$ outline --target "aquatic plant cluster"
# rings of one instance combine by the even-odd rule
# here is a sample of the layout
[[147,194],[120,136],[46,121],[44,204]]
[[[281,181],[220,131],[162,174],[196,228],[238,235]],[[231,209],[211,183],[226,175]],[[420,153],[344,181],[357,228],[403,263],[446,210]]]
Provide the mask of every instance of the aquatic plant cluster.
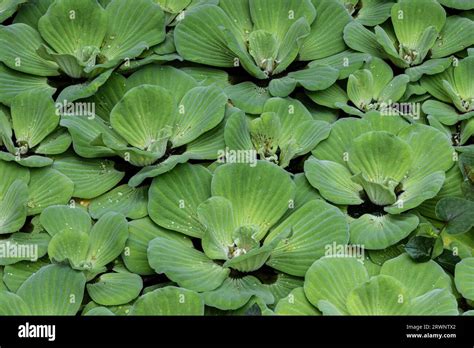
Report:
[[0,285],[0,315],[473,315],[474,311],[474,0],[1,0],[0,5]]

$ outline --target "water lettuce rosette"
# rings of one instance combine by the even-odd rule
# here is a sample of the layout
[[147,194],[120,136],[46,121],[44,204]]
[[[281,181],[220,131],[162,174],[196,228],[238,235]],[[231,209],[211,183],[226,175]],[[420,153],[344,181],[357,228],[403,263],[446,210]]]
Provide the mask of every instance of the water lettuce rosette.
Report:
[[[320,200],[310,200],[297,209],[284,220],[278,222],[289,208],[294,206],[295,185],[288,173],[274,164],[259,160],[255,168],[245,164],[225,164],[217,168],[214,174],[202,166],[183,164],[154,180],[150,188],[148,209],[152,220],[159,226],[199,239],[202,249],[197,250],[191,243],[159,236],[148,243],[148,262],[157,273],[163,273],[180,286],[202,293],[205,304],[224,310],[235,310],[246,304],[253,295],[259,297],[267,304],[273,304],[274,297],[260,281],[258,271],[265,265],[292,276],[302,277],[313,261],[324,255],[324,245],[333,241],[343,244],[348,242],[348,230],[344,215],[336,208]],[[197,188],[192,192],[186,192],[187,185]]]
[[[418,226],[419,218],[410,211],[426,200],[434,197],[440,190],[445,180],[446,173],[454,164],[453,156],[454,151],[449,139],[441,132],[423,124],[410,124],[399,116],[383,116],[377,113],[371,113],[360,119],[349,118],[338,120],[332,127],[330,136],[313,150],[313,157],[305,162],[305,172],[309,182],[318,189],[323,197],[334,204],[347,206],[348,215],[352,217],[350,224],[351,243],[363,245],[366,249],[383,249],[396,243],[406,237]],[[358,205],[357,213],[352,213]]]
[[[409,76],[411,81],[417,81],[421,76],[437,74],[449,67],[449,56],[465,49],[473,44],[473,39],[468,33],[472,31],[474,23],[469,19],[455,15],[447,17],[446,10],[435,0],[400,0],[391,7],[391,21],[385,25],[376,25],[373,31],[356,21],[348,24],[344,30],[344,40],[349,47],[357,51],[368,53],[374,56],[389,60],[398,67],[405,68],[405,73]],[[429,16],[422,15],[429,12]]]
[[365,63],[361,69],[354,72],[348,76],[346,91],[336,83],[326,90],[315,92],[307,92],[308,96],[316,103],[325,107],[341,109],[346,113],[350,115],[361,116],[367,112],[374,111],[378,111],[385,114],[396,113],[400,111],[393,107],[404,96],[410,79],[408,75],[402,74],[395,76],[390,66],[381,59],[374,57],[370,61]]
[[127,79],[120,75],[115,75],[101,88],[95,97],[102,101],[99,117],[91,118],[86,115],[64,115],[60,124],[69,129],[72,136],[75,151],[83,157],[94,158],[118,155],[135,166],[145,167],[130,184],[137,185],[146,178],[158,175],[189,159],[216,159],[223,142],[222,125],[226,113],[227,97],[215,83],[207,85],[204,80],[200,83],[187,73],[172,67],[149,66],[133,74]]
[[474,57],[470,56],[454,62],[452,66],[442,73],[425,77],[421,80],[421,84],[431,95],[437,99],[429,100],[423,103],[423,111],[444,125],[451,126],[461,123],[461,132],[459,142],[461,145],[467,142],[470,137],[474,134],[474,124],[472,120],[474,113],[474,84],[471,78],[474,68]]
[[265,102],[262,112],[259,117],[254,118],[248,117],[244,112],[236,112],[228,119],[224,133],[225,141],[229,152],[245,152],[252,156],[275,163],[282,167],[287,167],[292,159],[309,153],[318,143],[327,138],[330,132],[330,126],[327,122],[315,120],[310,113],[301,102],[292,99],[270,98]]
[[[436,262],[415,263],[407,255],[403,254],[384,263],[378,275],[370,277],[364,264],[353,258],[323,258],[315,262],[308,271],[304,286],[304,293],[311,304],[317,308],[325,315],[457,315],[458,311],[456,298],[453,293],[452,280]],[[337,283],[338,293],[332,290]]]

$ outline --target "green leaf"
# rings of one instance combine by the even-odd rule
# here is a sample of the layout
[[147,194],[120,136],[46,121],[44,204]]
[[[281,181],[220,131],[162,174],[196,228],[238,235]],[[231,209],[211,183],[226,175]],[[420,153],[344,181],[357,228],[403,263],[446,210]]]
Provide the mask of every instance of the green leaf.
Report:
[[369,122],[372,129],[376,131],[382,131],[397,135],[399,134],[401,130],[408,126],[409,124],[403,117],[394,115],[388,117],[377,112],[369,112],[364,115],[363,119]]
[[187,93],[192,89],[198,86],[198,82],[189,75],[183,71],[170,66],[158,66],[149,66],[142,69],[133,74],[127,79],[126,84],[127,90],[144,85],[152,85],[160,87],[172,92],[176,102],[181,101],[185,95]]
[[344,51],[326,58],[318,59],[311,62],[308,66],[311,67],[315,65],[327,65],[336,69],[340,72],[338,78],[340,80],[348,78],[350,74],[354,73],[355,71],[360,69],[364,64],[370,60],[371,56],[367,54],[363,53],[354,52],[350,50]]
[[252,276],[244,276],[246,277],[233,279],[234,278],[228,278],[223,282],[221,286],[214,290],[205,292],[202,295],[205,305],[217,308],[221,310],[235,310],[241,308],[249,301],[252,296],[256,296],[265,301],[265,303],[269,304],[273,303],[274,299],[270,291],[264,287],[262,285],[258,279]]
[[11,69],[38,76],[54,76],[59,75],[57,64],[51,61],[46,60],[40,57],[36,51],[43,45],[43,40],[37,31],[26,24],[19,23],[1,27],[0,29],[0,45],[2,45],[2,51],[0,54],[0,60]]
[[143,287],[143,283],[140,276],[132,273],[107,273],[100,276],[96,282],[87,284],[87,291],[93,301],[99,304],[108,306],[113,305],[118,305],[127,303],[138,297]]
[[412,300],[409,305],[409,315],[432,315],[430,316],[437,315],[459,315],[458,304],[455,296],[447,289],[436,289],[431,291]]
[[450,105],[440,102],[436,100],[428,100],[424,102],[422,108],[425,113],[432,116],[441,123],[449,126],[454,125],[460,121],[471,118],[474,114],[474,112],[470,112],[465,114],[459,114],[455,108]]
[[21,180],[16,180],[11,184],[0,202],[0,234],[15,232],[21,229],[25,223],[27,215],[28,188],[25,182]]
[[105,307],[95,307],[85,313],[83,311],[83,315],[86,316],[96,316],[94,315],[101,316],[115,316],[116,314],[114,313],[109,309]]
[[288,237],[291,233],[291,229],[287,229],[278,234],[273,240],[259,247],[253,236],[254,229],[241,228],[238,232],[236,238],[236,245],[237,247],[232,258],[226,261],[223,266],[226,267],[230,267],[241,272],[250,272],[255,271],[261,268],[269,258],[272,252],[281,240]]
[[114,162],[106,160],[104,161],[88,159],[84,159],[73,156],[64,156],[55,160],[52,167],[66,176],[74,182],[74,189],[73,196],[78,198],[89,199],[99,196],[116,186],[124,177],[125,173],[117,171],[114,167]]
[[304,173],[299,173],[294,176],[293,180],[296,186],[295,198],[293,202],[289,205],[289,209],[287,211],[283,216],[280,221],[283,221],[295,211],[306,203],[313,200],[317,199],[321,199],[321,197],[316,189],[312,186],[310,184],[306,178]]
[[84,275],[81,272],[75,271],[66,266],[56,265],[50,265],[42,268],[25,281],[18,290],[17,293],[29,307],[33,315],[75,315],[79,310],[83,297],[86,280]]
[[48,85],[47,80],[45,77],[34,76],[15,71],[8,68],[0,62],[0,102],[8,106],[10,106],[14,97],[23,92],[38,90],[48,92],[51,96],[55,91],[56,89]]
[[431,199],[425,201],[416,208],[422,215],[433,219],[437,219],[435,211],[436,204],[444,197],[463,197],[461,187],[463,180],[462,174],[457,166],[453,166],[450,170],[446,172],[445,180],[441,189],[435,197]]
[[0,161],[0,174],[2,178],[0,182],[0,200],[2,200],[5,195],[8,191],[10,187],[14,182],[18,180],[23,182],[27,184],[30,179],[30,174],[29,170],[23,167],[19,166],[14,163],[2,161]]
[[[50,46],[59,54],[68,54],[74,56],[79,61],[85,63],[88,57],[81,56],[90,48],[100,48],[102,44],[106,31],[107,23],[107,16],[106,12],[99,4],[96,0],[86,0],[82,1],[72,0],[60,0],[52,3],[45,15],[38,21],[38,27],[41,35]],[[61,33],[68,33],[65,38]]]
[[349,76],[349,79],[347,85],[347,93],[349,98],[356,106],[358,108],[365,111],[372,100],[375,93],[374,79],[372,74],[369,70],[363,69],[365,70],[360,70]]
[[276,36],[270,32],[263,30],[256,30],[251,32],[248,39],[248,46],[249,52],[258,66],[268,74],[272,72],[278,53],[279,46],[277,40]]
[[217,6],[211,5],[202,5],[187,11],[186,16],[178,24],[175,29],[175,43],[178,54],[188,61],[219,67],[230,67],[234,66],[235,55],[228,47],[225,39],[220,27],[226,28],[232,31],[238,39],[239,36],[232,22],[223,10]]
[[256,86],[254,83],[247,81],[234,85],[228,86],[224,91],[228,96],[232,103],[234,105],[243,111],[250,114],[259,114],[263,113],[264,106],[266,102],[270,97],[269,91],[265,88]]
[[0,291],[8,291],[8,289],[5,283],[4,282],[3,278],[4,276],[4,271],[3,267],[1,268],[0,269]]
[[268,90],[272,96],[277,97],[286,97],[290,95],[296,88],[298,86],[298,82],[294,79],[287,76],[282,78],[276,79],[272,79],[269,84],[268,89]]
[[322,1],[312,1],[316,10],[317,16],[316,20],[311,27],[311,32],[303,41],[300,51],[300,59],[304,61],[319,59],[331,56],[340,52],[346,48],[342,37],[344,28],[352,19],[343,6],[336,1],[324,0]]
[[[421,176],[426,176],[438,171],[447,171],[454,165],[454,150],[451,144],[450,139],[437,129],[424,125],[415,125],[404,129],[399,134],[399,138],[404,140],[409,144],[413,151],[413,165],[409,172],[409,177],[417,178],[419,180]],[[426,151],[427,147],[434,151]]]
[[31,0],[22,5],[19,9],[14,19],[14,23],[24,23],[37,30],[38,20],[47,12],[48,8],[54,0]]
[[28,209],[28,215],[35,215],[42,212],[46,208],[53,205],[64,204],[68,203],[72,196],[74,188],[74,183],[69,178],[52,168],[44,168],[31,170],[31,178],[28,190],[28,201],[27,205]]
[[4,0],[0,5],[0,23],[1,23],[7,19],[15,13],[19,5],[24,3],[28,0]]
[[275,314],[280,315],[292,315],[296,316],[307,315],[313,316],[322,314],[308,301],[305,295],[303,288],[299,287],[291,291],[289,295],[279,301],[276,305],[275,310]]
[[367,132],[371,129],[370,123],[365,120],[361,120],[353,118],[343,118],[334,123],[331,128],[331,132],[330,136],[319,144],[313,151],[313,155],[320,160],[326,160],[336,162],[346,167],[348,158],[347,154],[351,146],[354,139]]
[[[446,18],[446,13],[442,6],[435,0],[419,0],[415,1],[401,0],[391,8],[391,14],[392,22],[398,41],[406,48],[412,50],[416,50],[420,48],[421,41],[425,31],[428,28],[433,26],[437,33],[439,33],[445,24]],[[429,13],[431,16],[420,16],[421,13]]]
[[434,58],[446,57],[464,49],[474,44],[474,39],[468,33],[474,31],[474,21],[454,15],[447,17],[445,25],[440,33],[439,37],[431,51],[431,57]]
[[350,240],[352,244],[364,245],[365,249],[378,250],[383,249],[393,245],[409,235],[418,226],[419,220],[417,216],[410,213],[398,215],[391,215],[389,214],[380,216],[369,214],[364,214],[359,218],[350,222]]
[[[310,0],[288,0],[284,2],[276,9],[272,0],[254,0],[249,3],[252,20],[254,24],[254,30],[265,30],[272,33],[276,36],[278,42],[282,43],[290,27],[302,17],[306,19],[309,24],[313,23],[316,16],[315,9]],[[293,16],[289,16],[292,10]]]
[[176,14],[180,12],[186,8],[191,2],[191,0],[159,0],[155,1],[161,6],[161,8],[167,12],[171,13]]
[[98,91],[101,86],[105,84],[113,72],[113,68],[105,71],[93,79],[90,79],[84,82],[69,86],[63,89],[59,95],[56,100],[60,103],[67,104],[68,102],[70,103],[80,99],[84,99],[92,96]]
[[286,229],[291,229],[292,234],[278,243],[276,247],[271,253],[267,265],[278,270],[294,276],[304,276],[306,272],[313,262],[325,255],[327,246],[332,243],[341,244],[347,244],[349,240],[349,230],[346,218],[340,211],[340,210],[321,200],[312,200],[301,207],[291,215],[276,228],[272,230],[265,240],[264,245],[270,244]]
[[166,238],[158,237],[149,242],[148,253],[149,265],[159,274],[164,273],[168,278],[182,286],[195,291],[210,291],[215,289],[221,285],[224,280],[228,277],[230,270],[222,267],[212,261],[203,253],[196,250],[191,246],[187,246],[180,242]]
[[25,157],[20,157],[22,156],[19,149],[15,147],[15,155],[10,153],[0,152],[0,160],[10,162],[14,162],[22,166],[30,168],[41,168],[50,166],[53,162],[53,159],[41,156],[37,156],[33,155]]
[[105,83],[99,87],[96,93],[89,98],[83,101],[94,103],[95,109],[95,114],[104,120],[109,120],[110,114],[113,108],[122,98],[126,92],[126,85],[127,79],[123,76],[117,73],[112,73]]
[[345,105],[349,100],[347,93],[346,93],[339,85],[335,84],[323,91],[313,92],[308,92],[306,93],[310,99],[319,105],[329,108],[334,109],[338,109],[342,107],[339,105]]
[[76,233],[82,233],[89,234],[91,227],[91,218],[84,209],[74,207],[65,205],[57,205],[55,206],[51,206],[43,210],[40,216],[40,223],[48,233],[52,236],[64,231],[73,231]]
[[314,64],[309,66],[309,68],[289,73],[288,77],[297,81],[299,85],[310,91],[326,90],[330,87],[335,83],[339,76],[339,71],[335,68],[328,65],[320,65]]
[[411,238],[405,246],[405,250],[412,259],[417,262],[425,262],[432,259],[431,258],[436,240],[436,238],[429,237],[425,236],[416,236]]
[[133,188],[126,185],[121,185],[102,195],[94,199],[90,202],[88,210],[93,218],[97,219],[110,212],[117,212],[131,219],[137,219],[142,218],[148,215],[147,207],[148,199],[147,191],[149,190],[147,186],[137,188]]
[[128,226],[127,221],[123,215],[111,212],[102,216],[92,228],[90,234],[90,247],[88,251],[87,259],[90,264],[92,270],[99,269],[117,258],[123,252],[128,236]]
[[474,67],[474,57],[470,56],[460,61],[458,65],[454,70],[455,87],[456,87],[457,94],[456,96],[462,100],[461,108],[457,104],[458,109],[465,111],[469,111],[473,110],[472,104],[472,99],[474,95],[474,87],[472,82],[467,76],[473,75]]
[[356,20],[362,24],[366,26],[373,26],[381,24],[390,17],[390,12],[392,5],[393,7],[394,2],[381,0],[362,0],[362,6],[357,13]]
[[203,225],[205,229],[203,238],[202,239],[202,244],[205,254],[212,259],[219,259],[226,260],[229,255],[229,249],[234,245],[233,234],[234,230],[238,227],[233,214],[232,205],[230,201],[222,197],[212,197],[207,200],[198,206],[197,212],[199,220]]
[[347,306],[348,312],[352,315],[405,315],[409,307],[409,303],[404,300],[406,293],[406,289],[394,278],[385,275],[381,275],[371,279],[353,290],[347,297]]
[[[414,262],[407,254],[403,254],[395,258],[387,261],[383,265],[380,272],[381,275],[391,276],[399,281],[404,287],[408,295],[413,298],[424,294],[435,289],[451,289],[451,279],[436,262],[431,260],[427,262],[419,263]],[[399,271],[403,269],[403,273]]]
[[162,42],[165,38],[165,17],[163,12],[155,1],[149,0],[138,0],[133,3],[114,0],[106,7],[107,27],[104,40],[101,47],[101,54],[104,58],[105,62],[96,66],[95,68],[108,68],[113,67],[125,60],[132,59],[139,55],[145,50]]
[[157,164],[148,166],[143,168],[136,174],[130,178],[128,185],[132,187],[136,187],[142,184],[145,179],[149,178],[153,178],[159,176],[172,170],[179,164],[186,163],[192,157],[189,153],[185,153],[180,155],[172,155],[167,158],[163,161]]
[[363,264],[354,258],[337,258],[325,257],[313,263],[306,274],[304,286],[304,292],[309,301],[315,306],[324,314],[329,315],[337,313],[342,314],[347,314],[346,301],[352,290],[365,282],[369,280],[369,276]]
[[305,18],[300,18],[292,24],[285,36],[280,46],[276,63],[278,64],[273,71],[274,76],[281,73],[287,69],[293,61],[297,58],[299,50],[301,46],[304,39],[309,35],[310,31],[310,26],[308,20]]
[[430,174],[426,174],[426,176],[410,177],[405,181],[403,183],[403,193],[399,194],[396,202],[392,205],[384,208],[385,211],[391,214],[398,214],[407,211],[420,205],[423,201],[435,197],[441,189],[446,177],[444,171],[439,171]]
[[336,162],[328,161],[321,161],[313,157],[312,157],[305,162],[305,174],[308,180],[313,187],[317,188],[324,198],[335,204],[352,205],[357,205],[363,202],[359,195],[363,188],[351,180],[352,175],[346,167]]
[[215,172],[212,182],[212,192],[213,196],[221,196],[227,198],[232,204],[234,211],[234,215],[238,226],[255,226],[257,229],[255,236],[255,240],[261,240],[265,235],[270,227],[277,222],[282,215],[287,211],[289,202],[294,198],[295,187],[287,172],[273,164],[263,161],[258,161],[256,166],[252,167],[246,164],[226,164],[219,167]]
[[47,91],[28,91],[18,95],[13,99],[11,107],[13,127],[18,145],[27,145],[29,149],[34,147],[38,144],[58,126],[59,122],[59,116],[54,105],[54,103]]
[[407,174],[413,162],[413,152],[410,146],[406,142],[387,132],[369,132],[356,138],[353,142],[348,154],[349,159],[348,165],[352,172],[357,174],[361,173],[363,181],[357,182],[363,186],[372,202],[379,205],[382,205],[394,203],[394,201],[389,201],[384,198],[381,189],[370,184],[381,185],[379,186],[388,187],[392,192],[395,187]]
[[23,261],[18,263],[10,265],[5,266],[3,279],[9,290],[15,293],[21,285],[32,275],[44,266],[50,264],[42,259],[35,262]]
[[464,10],[474,9],[474,2],[471,0],[439,0],[439,3],[447,7]]
[[[157,153],[158,158],[162,156],[166,149],[166,143],[171,135],[171,131],[175,118],[175,104],[174,99],[171,93],[158,86],[145,86],[136,87],[127,92],[123,99],[113,108],[110,118],[112,127],[133,146],[143,150]],[[160,109],[160,116],[156,117],[155,111]],[[129,115],[133,115],[132,120]]]
[[383,88],[378,96],[378,101],[383,101],[389,103],[395,103],[401,99],[405,93],[407,86],[409,82],[409,77],[404,74],[395,77]]
[[247,117],[244,112],[237,112],[231,115],[227,121],[225,128],[224,135],[225,139],[225,143],[230,150],[246,150],[248,154],[252,153],[249,151],[254,151],[254,146],[251,138],[249,126],[250,126],[250,121]]
[[7,291],[3,289],[0,293],[0,315],[5,316],[10,316],[14,315],[17,316],[21,315],[26,316],[30,316],[31,312],[27,304],[22,298],[15,294]]
[[67,128],[72,137],[74,150],[80,157],[90,158],[114,156],[115,152],[111,149],[103,145],[96,145],[90,144],[95,140],[104,134],[112,136],[116,135],[102,119],[98,117],[92,119],[87,116],[74,116],[62,116],[60,124]]
[[54,262],[59,263],[64,262],[70,265],[73,269],[82,270],[89,268],[86,262],[89,245],[90,241],[89,234],[84,232],[77,232],[72,229],[68,229],[55,234],[51,240],[48,247],[48,254],[50,259]]
[[455,270],[455,281],[456,287],[463,297],[470,300],[474,300],[474,279],[473,275],[474,265],[474,258],[466,258],[457,264]]
[[303,287],[303,279],[298,277],[294,277],[283,273],[276,273],[276,279],[272,283],[268,284],[264,284],[264,287],[267,287],[273,295],[275,299],[275,303],[276,303],[286,296],[294,289],[298,287]]
[[409,76],[411,82],[417,81],[424,75],[433,75],[441,73],[448,69],[452,62],[452,58],[431,59],[420,65],[406,69],[405,74]]
[[160,176],[154,180],[150,187],[149,194],[148,211],[152,220],[160,226],[172,230],[180,232],[193,237],[202,237],[204,232],[202,224],[198,221],[197,209],[199,205],[211,196],[211,173],[204,167],[197,165],[184,164],[178,166],[173,170]]
[[184,235],[173,231],[167,230],[156,225],[148,218],[142,218],[144,219],[133,220],[128,223],[129,232],[129,236],[122,254],[122,258],[127,269],[131,272],[143,275],[150,275],[155,273],[148,263],[147,249],[149,242],[155,238],[160,237],[172,239],[182,243],[183,245],[192,246],[191,240]]
[[179,112],[177,116],[172,135],[170,140],[175,148],[197,139],[201,135],[217,126],[223,120],[225,113],[225,108],[227,101],[227,97],[218,87],[212,86],[206,87],[197,87],[189,91],[181,100],[178,108]]
[[222,70],[207,67],[195,66],[181,68],[181,72],[182,71],[189,75],[201,85],[204,86],[208,86],[214,84],[220,88],[224,89],[230,85],[229,77],[228,73]]
[[346,25],[344,29],[344,33],[343,37],[346,44],[352,49],[359,52],[367,53],[373,56],[383,58],[387,55],[382,45],[378,41],[376,36],[373,32],[366,28],[359,22],[353,21]]
[[436,206],[436,214],[439,219],[446,222],[445,231],[449,234],[460,234],[468,232],[474,225],[474,202],[462,198],[454,197],[447,197],[441,199]]
[[169,286],[164,288],[155,290],[142,296],[136,301],[131,310],[130,315],[166,315],[171,316],[186,315],[190,315],[194,316],[199,315],[204,315],[204,303],[200,296],[194,291],[183,288]]
[[49,155],[56,155],[64,153],[70,146],[72,142],[71,136],[69,134],[66,129],[62,128],[58,128],[57,130],[49,134],[38,146],[35,150],[34,150],[36,154]]

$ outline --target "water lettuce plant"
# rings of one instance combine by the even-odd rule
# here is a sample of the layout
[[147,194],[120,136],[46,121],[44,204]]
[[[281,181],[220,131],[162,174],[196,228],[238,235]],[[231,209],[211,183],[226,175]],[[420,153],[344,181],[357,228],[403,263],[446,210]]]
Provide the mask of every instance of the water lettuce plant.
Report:
[[[419,220],[417,216],[409,211],[428,199],[435,197],[440,190],[445,180],[445,172],[454,165],[453,156],[454,151],[448,138],[441,132],[428,126],[409,124],[400,116],[385,116],[372,112],[361,119],[340,119],[333,126],[329,138],[318,145],[313,151],[314,156],[305,162],[305,173],[308,180],[321,194],[326,199],[337,205],[347,205],[347,214],[353,218],[350,225],[352,243],[364,245],[367,249],[384,249],[406,237],[418,226]],[[354,205],[362,207],[354,214]],[[428,143],[430,150],[425,152]]]
[[[457,16],[446,16],[446,10],[435,0],[400,0],[391,7],[391,21],[384,26],[376,26],[373,31],[365,27],[362,23],[355,21],[346,26],[344,33],[344,39],[347,45],[354,50],[366,53],[389,60],[398,67],[406,68],[406,73],[412,81],[416,81],[424,74],[430,75],[442,72],[449,66],[447,57],[465,49],[473,44],[473,39],[467,33],[473,30],[473,24],[471,20]],[[431,13],[424,17],[423,13]]]
[[308,96],[317,104],[331,108],[338,108],[351,115],[360,116],[367,112],[374,111],[378,111],[385,114],[397,113],[397,109],[393,107],[404,96],[408,84],[410,80],[408,75],[401,74],[394,77],[391,67],[381,59],[374,57],[371,61],[364,64],[361,69],[354,72],[348,76],[347,87],[347,91],[344,91],[337,83],[323,91],[317,92],[308,92]]
[[474,311],[474,35],[473,0],[0,0],[0,315],[142,316],[263,315],[472,315]]

